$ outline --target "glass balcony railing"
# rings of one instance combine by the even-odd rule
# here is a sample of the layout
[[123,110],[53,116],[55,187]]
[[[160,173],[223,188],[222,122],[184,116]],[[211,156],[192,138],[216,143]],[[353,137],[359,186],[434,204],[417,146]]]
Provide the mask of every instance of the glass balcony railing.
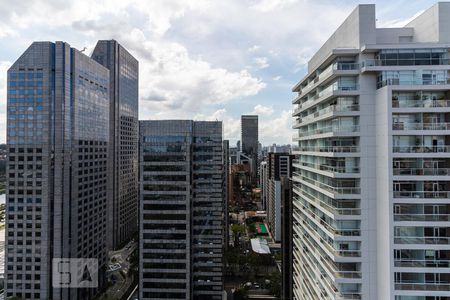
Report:
[[404,175],[409,176],[413,175],[422,176],[446,176],[450,175],[450,168],[394,168],[393,171],[393,175]]
[[343,133],[347,132],[348,133],[359,132],[360,127],[358,126],[360,125],[349,125],[347,126],[329,126],[310,130],[306,131],[300,131],[299,133],[299,137],[303,137],[312,135],[328,133]]
[[360,194],[360,191],[361,192],[359,187],[345,187],[331,186],[327,184],[321,182],[301,175],[296,172],[292,173],[298,178],[304,181],[314,185],[318,187],[333,193],[342,194]]
[[358,146],[298,146],[300,147],[294,147],[292,151],[310,152],[328,152],[347,153],[353,153],[360,152],[360,147]]
[[399,259],[394,261],[394,266],[397,267],[404,267],[421,268],[425,267],[436,268],[450,268],[450,260],[427,260],[405,259]]
[[418,145],[414,146],[394,146],[393,148],[393,152],[396,153],[435,153],[437,152],[450,153],[450,145],[442,145],[438,146],[428,145]]
[[450,107],[450,100],[433,100],[429,99],[425,100],[401,99],[393,99],[392,102],[392,107],[395,108],[425,108],[446,107]]
[[315,164],[306,162],[298,161],[299,160],[293,162],[303,166],[313,168],[318,170],[336,173],[359,173],[359,167],[341,167],[333,166],[325,164]]
[[304,123],[306,122],[314,119],[325,114],[333,112],[350,112],[359,111],[359,105],[331,105],[316,112],[306,116],[300,119],[298,123]]
[[392,78],[390,79],[385,79],[378,82],[377,83],[377,88],[380,88],[385,86],[396,85],[404,85],[408,86],[415,85],[445,85],[450,84],[450,79],[434,80],[421,79],[413,80],[403,80],[396,78]]
[[361,63],[361,67],[365,67],[388,66],[403,66],[426,65],[448,65],[449,63],[449,59],[443,58],[435,58],[431,59],[391,59],[393,60],[387,59],[382,60],[376,59],[374,59],[366,60]]
[[450,221],[450,215],[448,214],[394,214],[394,221],[410,221],[425,222],[432,221],[441,222],[445,222]]
[[449,245],[450,243],[450,237],[423,237],[403,236],[395,236],[394,239],[394,243],[397,244],[430,244]]
[[443,122],[437,123],[411,123],[399,122],[397,123],[393,123],[392,125],[392,129],[395,130],[449,130],[450,128],[450,123]]
[[393,192],[394,198],[450,198],[450,191],[395,191]]
[[396,281],[395,285],[395,289],[398,290],[402,290],[423,291],[450,291],[450,284],[446,282],[444,283],[437,282],[429,283],[423,283],[409,282],[411,283],[406,282],[398,283]]

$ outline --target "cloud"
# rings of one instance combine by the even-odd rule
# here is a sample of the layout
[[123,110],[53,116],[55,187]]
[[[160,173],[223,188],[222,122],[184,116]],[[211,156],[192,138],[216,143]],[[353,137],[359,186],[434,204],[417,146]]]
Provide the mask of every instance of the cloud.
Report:
[[292,126],[293,119],[292,116],[292,111],[282,111],[280,115],[267,121],[261,121],[259,128],[259,139],[264,141],[266,145],[274,143],[281,144],[292,144],[292,133],[293,135]]
[[263,69],[269,67],[268,58],[266,57],[257,57],[253,59],[253,60],[255,64],[259,69]]
[[7,117],[6,119],[7,97],[7,88],[6,84],[7,76],[7,71],[12,64],[10,62],[6,61],[0,61],[0,143],[4,141],[6,141],[6,123]]
[[249,114],[254,114],[259,115],[268,116],[272,115],[274,111],[272,106],[266,106],[259,104],[255,106],[253,111]]
[[268,12],[279,9],[283,8],[286,6],[293,4],[299,0],[260,0],[251,6],[252,9],[263,12]]
[[278,81],[283,77],[281,76],[276,76],[272,78],[272,80],[277,81]]
[[258,45],[254,45],[246,50],[251,53],[252,53],[257,51],[262,47]]

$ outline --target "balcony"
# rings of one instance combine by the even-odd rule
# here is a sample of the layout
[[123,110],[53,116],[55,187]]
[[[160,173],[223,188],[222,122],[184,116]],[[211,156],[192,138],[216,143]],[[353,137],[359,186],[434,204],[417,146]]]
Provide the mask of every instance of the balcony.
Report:
[[395,236],[394,239],[394,243],[397,244],[419,244],[440,245],[450,245],[450,237],[441,237],[429,236],[425,237],[401,236]]
[[439,108],[450,107],[450,100],[439,100],[433,99],[435,100],[429,99],[423,100],[403,99],[393,99],[392,102],[392,107],[395,108]]
[[429,65],[449,65],[449,59],[443,58],[434,58],[432,59],[386,59],[382,60],[378,59],[374,59],[366,60],[361,63],[361,68],[372,67],[396,66],[400,66]]
[[436,199],[450,198],[450,191],[394,191],[393,194],[394,194],[394,198],[438,198]]
[[322,189],[326,190],[332,193],[339,194],[360,194],[360,189],[359,187],[355,187],[349,186],[350,187],[336,186],[332,186],[316,180],[303,176],[300,174],[296,172],[294,172],[294,180],[297,179],[307,182]]
[[296,160],[294,160],[293,163],[296,164],[307,167],[323,171],[335,173],[350,174],[359,173],[359,167],[347,167],[343,166],[343,167],[334,166],[326,164],[317,164]]
[[404,259],[399,259],[394,261],[394,266],[397,267],[402,267],[421,268],[450,268],[450,260],[426,260]]
[[397,283],[396,281],[395,285],[395,289],[397,290],[401,290],[422,291],[450,291],[450,284],[446,283],[432,282],[434,283],[414,283],[416,282],[406,283],[407,282]]
[[396,153],[450,153],[450,145],[442,145],[438,146],[430,145],[416,145],[414,146],[393,146],[393,152]]
[[329,126],[310,130],[306,131],[300,131],[298,135],[298,137],[305,137],[313,135],[329,133],[338,133],[336,134],[345,133],[358,133],[360,128],[359,125],[349,125],[347,126]]
[[400,122],[396,123],[392,123],[392,129],[395,130],[445,130],[449,130],[450,128],[450,123],[443,122],[437,123],[411,123]]
[[[328,113],[332,113],[339,112],[337,113],[346,112],[354,112],[359,111],[359,105],[331,105],[329,106],[309,115],[305,116],[307,117],[300,118],[299,124],[304,123],[305,123]],[[296,115],[294,111],[294,116]]]
[[430,222],[428,221],[435,222],[445,222],[450,221],[450,215],[448,214],[394,214],[394,221],[402,221],[423,222]]
[[450,79],[435,80],[429,79],[404,80],[403,80],[396,78],[392,78],[388,79],[385,79],[378,82],[377,83],[377,89],[381,88],[385,86],[398,85],[410,86],[419,85],[446,85],[450,84]]
[[321,152],[340,153],[355,153],[360,152],[360,147],[358,146],[298,146],[300,147],[295,147],[294,146],[293,151],[304,152]]
[[395,168],[394,166],[393,171],[393,175],[414,176],[449,176],[450,174],[450,168]]

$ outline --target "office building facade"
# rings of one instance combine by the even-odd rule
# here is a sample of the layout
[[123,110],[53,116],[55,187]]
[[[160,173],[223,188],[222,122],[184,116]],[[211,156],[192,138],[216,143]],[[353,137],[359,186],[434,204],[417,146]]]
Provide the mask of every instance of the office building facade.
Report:
[[140,236],[139,299],[222,299],[223,286],[224,208],[224,171],[222,133],[222,123],[175,120],[166,121],[140,121]]
[[262,192],[267,196],[267,214],[269,229],[275,242],[281,242],[281,236],[282,228],[281,223],[282,215],[281,211],[282,203],[282,196],[284,187],[282,185],[282,178],[286,177],[289,178],[292,176],[292,163],[293,157],[288,153],[268,153],[267,176],[267,185],[266,192]]
[[110,70],[110,119],[109,167],[109,186],[108,191],[109,195],[108,216],[108,244],[111,249],[116,249],[131,239],[138,229],[138,99],[138,87],[139,69],[138,62],[124,47],[114,40],[103,40],[98,42],[93,52],[92,58]]
[[[109,141],[109,70],[64,42],[34,42],[8,70],[7,125],[8,164],[7,169],[8,178],[6,202],[6,276],[5,281],[6,297],[14,296],[23,299],[90,299],[101,289],[104,279],[104,271],[107,258],[106,233],[107,185],[107,165]],[[99,274],[99,287],[92,289],[73,289],[53,287],[51,274],[58,271],[52,268],[53,258],[98,258]]]
[[254,184],[258,183],[257,182],[258,164],[258,129],[258,115],[241,115],[241,151],[252,160],[252,179]]
[[402,28],[376,28],[375,5],[359,5],[311,59],[308,64],[308,74],[292,90],[298,94],[294,100],[296,154],[298,158],[294,164],[293,187],[294,280],[293,287],[294,299],[358,299],[427,300],[448,299],[450,291],[450,250],[449,235],[450,179],[449,175],[450,151],[449,121],[450,117],[450,68],[449,64],[450,34],[450,3],[444,2],[435,5],[418,16]]

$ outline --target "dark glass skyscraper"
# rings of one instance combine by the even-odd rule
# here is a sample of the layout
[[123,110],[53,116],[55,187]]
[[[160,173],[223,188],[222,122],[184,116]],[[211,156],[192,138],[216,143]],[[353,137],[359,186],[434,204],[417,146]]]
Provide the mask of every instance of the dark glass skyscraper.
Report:
[[241,151],[252,159],[252,179],[253,183],[256,183],[257,172],[258,168],[258,115],[241,115]]
[[140,121],[140,128],[140,258],[139,299],[176,299],[217,300],[222,299],[223,287],[224,205],[224,170],[221,122],[199,122],[180,120],[167,120],[163,121]]
[[7,139],[9,159],[7,169],[8,174],[6,212],[6,297],[16,296],[22,299],[90,299],[99,289],[82,289],[54,288],[52,284],[52,258],[98,258],[100,288],[104,280],[103,272],[107,258],[106,236],[107,184],[107,159],[109,143],[109,70],[64,42],[34,42],[8,70]]
[[116,40],[103,40],[98,42],[92,54],[92,58],[110,70],[110,94],[111,98],[110,111],[110,140],[109,149],[110,153],[108,177],[110,178],[108,191],[110,202],[108,208],[108,243],[111,248],[115,249],[129,240],[138,229],[138,113],[138,61],[122,46]]

